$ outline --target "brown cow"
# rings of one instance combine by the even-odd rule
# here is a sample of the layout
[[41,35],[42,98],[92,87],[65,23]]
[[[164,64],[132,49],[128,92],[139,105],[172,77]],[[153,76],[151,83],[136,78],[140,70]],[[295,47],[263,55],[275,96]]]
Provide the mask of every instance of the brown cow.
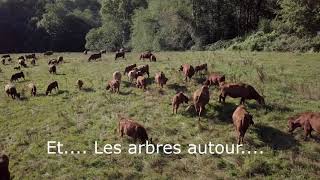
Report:
[[56,69],[57,69],[55,65],[50,65],[49,68],[49,73],[52,74],[56,74]]
[[156,62],[156,60],[157,60],[155,55],[152,54],[150,58],[150,61]]
[[77,80],[77,86],[79,89],[80,91],[82,89],[84,82],[81,80]]
[[151,56],[154,55],[150,52],[145,52],[140,55],[140,60],[150,59],[148,60],[151,61]]
[[195,71],[193,67],[194,66],[192,66],[188,64],[183,64],[185,65],[181,65],[179,69],[179,71],[183,71],[183,73],[185,77],[185,81],[189,80],[187,79],[189,78],[190,80],[195,73]]
[[126,135],[134,139],[135,143],[138,138],[142,144],[149,140],[149,144],[150,143],[152,143],[152,138],[149,139],[146,130],[143,126],[131,119],[123,118],[122,118],[119,120],[118,129],[119,132],[121,137],[123,137],[123,135]]
[[121,57],[124,59],[126,59],[125,56],[125,51],[117,51],[115,55],[115,60],[116,60]]
[[7,96],[11,96],[13,100],[14,99],[17,97],[19,100],[20,98],[20,93],[17,93],[17,91],[15,85],[11,84],[7,84],[5,87],[5,91],[7,95]]
[[128,77],[130,81],[131,82],[138,77],[137,71],[138,70],[134,69],[132,70],[128,73]]
[[137,67],[137,71],[139,75],[147,74],[148,75],[148,79],[150,74],[149,71],[149,65],[148,64],[146,65],[141,65]]
[[237,98],[241,97],[240,104],[244,104],[245,100],[247,99],[252,100],[250,99],[254,99],[261,105],[265,105],[265,102],[263,97],[259,95],[259,93],[250,85],[242,83],[225,83],[227,84],[222,83],[220,86],[220,90],[219,101],[220,103],[222,99],[223,102],[225,102],[226,97],[229,96],[233,98]]
[[101,59],[101,52],[99,53],[93,54],[92,53],[88,59],[88,62],[91,62],[89,61],[94,60]]
[[58,64],[63,63],[64,59],[62,56],[59,56],[57,62]]
[[123,75],[124,73],[124,76],[127,72],[128,73],[136,67],[138,66],[136,64],[132,64],[128,66],[125,68]]
[[0,157],[0,180],[10,180],[9,164],[9,157],[7,155],[3,154],[1,154]]
[[189,100],[188,95],[187,97],[184,93],[180,92],[178,93],[173,97],[172,102],[173,114],[176,113],[177,115],[178,109],[181,103],[188,103]]
[[37,90],[37,89],[34,83],[29,83],[28,85],[28,89],[29,88],[31,92],[31,96],[36,96]]
[[294,130],[299,127],[303,127],[304,131],[305,138],[304,138],[306,141],[309,135],[310,139],[312,137],[311,133],[313,130],[319,133],[320,133],[320,113],[318,112],[305,112],[289,118],[288,120],[289,130],[290,133],[293,133]]
[[46,91],[46,95],[48,95],[50,92],[51,94],[53,89],[58,90],[59,90],[58,83],[57,81],[55,81],[51,82],[48,86]]
[[156,73],[155,78],[155,82],[162,88],[163,88],[163,84],[164,85],[167,83],[168,79],[169,78],[166,78],[165,74],[163,72],[160,72]]
[[27,64],[26,64],[24,59],[21,59],[18,61],[19,65],[20,65],[26,68],[27,66]]
[[211,86],[219,86],[220,83],[225,82],[225,75],[222,75],[217,73],[213,73],[209,75],[204,83],[204,85]]
[[200,117],[202,112],[205,108],[205,105],[209,103],[210,98],[209,87],[204,85],[199,89],[194,92],[193,97],[193,101],[196,112],[198,113],[199,119],[200,121]]
[[138,76],[136,82],[136,87],[139,88],[146,90],[144,89],[146,89],[146,85],[147,85],[145,77],[141,76]]
[[118,80],[121,84],[121,80],[122,76],[120,72],[119,71],[115,71],[113,74],[113,79],[116,80]]
[[202,65],[195,66],[195,73],[199,73],[201,71],[205,71],[206,74],[208,71],[207,64],[206,63],[204,64],[200,64]]
[[120,84],[121,83],[117,80],[113,79],[114,80],[109,81],[106,87],[106,90],[109,90],[109,88],[111,92],[115,92],[119,94]]
[[250,125],[254,125],[253,118],[253,117],[246,109],[244,105],[239,105],[234,112],[232,116],[234,126],[238,136],[238,144],[243,144],[244,136],[246,132]]

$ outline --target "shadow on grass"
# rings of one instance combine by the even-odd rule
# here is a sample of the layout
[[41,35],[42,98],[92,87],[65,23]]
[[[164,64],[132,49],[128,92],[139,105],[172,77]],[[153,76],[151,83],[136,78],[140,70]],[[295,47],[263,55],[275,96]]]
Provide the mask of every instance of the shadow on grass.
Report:
[[267,104],[264,106],[262,106],[256,103],[257,102],[252,102],[250,103],[246,102],[246,104],[249,108],[256,109],[264,109],[268,112],[274,111],[285,112],[290,112],[294,111],[290,108],[286,106],[274,103]]
[[63,73],[56,73],[55,75],[65,76],[67,74]]
[[127,88],[134,86],[133,85],[133,83],[126,81],[122,81],[123,86]]
[[43,97],[47,95],[44,93],[38,93],[37,96],[39,97]]
[[92,92],[96,92],[93,88],[89,87],[84,87],[86,88],[82,88],[81,91],[88,92],[88,93]]
[[65,93],[69,93],[69,91],[67,90],[59,90],[55,92],[53,92],[49,95],[52,96],[58,96]]
[[214,111],[211,111],[207,112],[207,118],[210,119],[216,119],[220,122],[225,123],[232,123],[232,115],[235,110],[237,107],[237,105],[233,103],[229,103],[227,102],[223,104],[217,104],[213,105],[209,104],[210,105],[206,108],[208,109],[212,109]]
[[132,90],[125,92],[120,90],[119,93],[121,95],[127,96],[128,95],[132,95],[132,93],[133,95]]
[[195,82],[202,85],[205,81],[206,79],[206,77],[203,77],[199,76],[194,78]]
[[187,91],[187,87],[184,85],[180,85],[177,83],[173,83],[175,84],[169,84],[166,86],[170,89],[173,89],[177,92],[181,92],[179,91],[183,92],[186,92]]
[[274,150],[285,150],[289,149],[296,148],[296,146],[300,146],[300,144],[297,140],[296,141],[292,135],[281,131],[279,129],[273,128],[273,127],[261,124],[256,124],[258,125],[254,125],[252,129],[257,135],[260,140],[263,141],[264,145],[262,146],[268,146],[272,148]]

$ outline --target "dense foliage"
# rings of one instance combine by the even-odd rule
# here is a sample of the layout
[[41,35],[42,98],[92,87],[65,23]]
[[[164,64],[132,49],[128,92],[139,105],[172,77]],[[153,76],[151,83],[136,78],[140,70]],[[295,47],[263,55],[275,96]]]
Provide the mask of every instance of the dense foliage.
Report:
[[[40,51],[48,50],[65,51],[81,51],[85,49],[97,50],[104,49],[112,51],[122,47],[139,51],[148,50],[185,50],[189,49],[196,50],[223,48],[251,50],[263,50],[300,51],[319,50],[319,45],[320,17],[320,1],[303,0],[187,0],[100,0],[1,0],[0,4],[0,52]],[[296,42],[292,48],[292,41]]]

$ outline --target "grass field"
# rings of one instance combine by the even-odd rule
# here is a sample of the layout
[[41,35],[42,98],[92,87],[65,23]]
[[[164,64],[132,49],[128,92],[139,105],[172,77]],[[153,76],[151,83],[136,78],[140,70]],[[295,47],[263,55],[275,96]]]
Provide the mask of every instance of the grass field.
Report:
[[[112,54],[104,55],[101,61],[90,63],[86,61],[87,57],[81,53],[61,53],[52,56],[62,55],[67,62],[57,67],[57,75],[50,75],[48,71],[47,58],[39,54],[38,66],[23,69],[27,80],[16,83],[17,90],[23,93],[25,98],[21,101],[9,99],[4,92],[0,94],[0,150],[10,156],[10,170],[15,179],[103,179],[107,177],[111,179],[136,179],[140,178],[155,179],[202,179],[259,178],[278,179],[282,178],[305,179],[318,179],[320,175],[320,137],[317,133],[316,138],[303,142],[303,131],[299,129],[292,135],[287,133],[287,117],[303,111],[320,111],[320,54],[270,53],[259,53],[219,51],[220,52],[156,52],[158,62],[142,62],[138,60],[138,53],[127,54],[127,61],[122,60],[115,62]],[[155,143],[178,143],[184,146],[190,143],[203,144],[210,142],[227,144],[236,143],[236,135],[232,123],[231,116],[240,99],[227,98],[225,105],[218,103],[218,89],[210,88],[211,98],[205,114],[201,120],[201,126],[197,122],[197,117],[185,111],[186,105],[181,106],[177,115],[172,115],[171,100],[176,91],[182,90],[190,96],[200,85],[202,78],[196,75],[191,82],[184,82],[182,74],[177,71],[179,66],[184,63],[197,64],[208,63],[209,72],[221,72],[226,74],[226,81],[249,83],[265,96],[267,107],[261,108],[253,101],[247,101],[248,110],[254,115],[255,126],[250,127],[245,137],[245,149],[263,151],[263,155],[191,155],[184,151],[178,155],[151,154],[131,155],[124,153],[117,155],[93,155],[94,141],[113,144],[120,143],[124,146],[134,142],[128,138],[120,138],[117,132],[118,114],[132,118],[144,125]],[[112,73],[117,70],[123,72],[125,66],[133,63],[150,65],[151,75],[146,92],[132,86],[124,76],[119,95],[105,91],[106,82],[112,78]],[[61,141],[66,149],[89,151],[84,155],[47,155],[47,144],[49,140]],[[4,87],[14,72],[13,68],[16,64],[1,66],[0,86]],[[153,82],[154,73],[162,70],[170,80],[161,91]],[[60,91],[49,96],[44,95],[47,85],[51,80],[58,80]],[[37,85],[39,96],[30,98],[30,91],[24,86],[33,81]],[[84,90],[80,91],[74,86],[79,78],[84,81]],[[13,54],[13,58],[16,63],[19,54]]]

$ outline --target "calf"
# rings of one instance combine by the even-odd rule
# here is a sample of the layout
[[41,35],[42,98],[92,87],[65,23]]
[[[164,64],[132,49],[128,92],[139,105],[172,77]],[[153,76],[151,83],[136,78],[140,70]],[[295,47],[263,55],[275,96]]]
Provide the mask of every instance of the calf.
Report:
[[28,59],[36,59],[36,55],[33,53],[34,54],[25,55],[25,58]]
[[106,90],[111,90],[111,92],[114,92],[119,93],[120,86],[120,82],[118,80],[112,79],[114,80],[109,81],[106,87]]
[[200,64],[202,65],[195,66],[195,73],[200,73],[198,72],[204,71],[206,74],[208,71],[207,64],[206,63],[204,64]]
[[223,84],[223,82],[220,86],[220,90],[219,101],[220,103],[222,99],[223,102],[225,102],[226,97],[229,96],[233,98],[241,98],[240,103],[240,104],[244,104],[245,100],[247,99],[252,100],[250,99],[254,99],[261,105],[265,105],[265,102],[263,97],[259,95],[259,93],[250,85],[245,84],[241,83],[231,83]]
[[125,68],[123,75],[124,73],[124,76],[127,72],[128,73],[136,67],[138,66],[136,64],[132,64],[128,66]]
[[36,96],[37,90],[37,89],[34,83],[29,83],[28,85],[28,89],[29,88],[31,92],[31,96]]
[[[123,135],[126,135],[134,139],[135,143],[138,138],[142,144],[149,140],[148,135],[145,128],[143,126],[136,122],[131,119],[121,118],[119,121],[118,127],[118,131],[119,131],[121,137],[123,137]],[[149,143],[152,143],[152,139],[150,139]]]
[[44,56],[49,56],[53,55],[53,51],[46,51],[44,54]]
[[320,133],[320,113],[318,112],[304,112],[292,117],[288,118],[288,122],[289,130],[290,133],[293,133],[294,130],[299,127],[303,127],[304,131],[305,138],[303,139],[307,140],[308,137],[312,137],[311,133],[313,130],[319,133]]
[[185,77],[185,81],[189,80],[188,79],[188,77],[190,81],[192,77],[195,73],[195,71],[193,67],[194,66],[192,66],[188,64],[183,64],[185,65],[181,65],[179,69],[179,71],[182,71]]
[[149,65],[142,65],[137,67],[137,72],[138,72],[143,75],[143,74],[147,74],[149,79]]
[[20,98],[20,93],[17,93],[16,87],[12,84],[7,84],[5,87],[5,91],[7,95],[7,96],[11,96],[13,100],[14,99],[17,97],[19,100]]
[[121,81],[122,76],[121,73],[118,71],[117,71],[113,73],[113,78],[114,80],[118,80],[120,83]]
[[26,64],[24,59],[21,59],[18,61],[19,65],[20,65],[26,68],[27,66],[27,64]]
[[84,82],[81,80],[77,80],[77,86],[79,90],[81,90],[83,86]]
[[172,100],[172,104],[173,114],[175,114],[176,113],[177,115],[178,109],[181,103],[188,103],[189,99],[184,93],[180,92],[178,93],[174,96]]
[[56,66],[55,65],[51,65],[50,67],[49,65],[49,73],[52,74],[56,74]]
[[246,132],[250,125],[254,125],[253,118],[251,114],[247,111],[244,105],[239,105],[234,112],[232,116],[234,126],[237,133],[238,139],[238,144],[243,144],[244,136]]
[[9,164],[9,157],[7,155],[3,154],[1,154],[0,157],[0,180],[10,180]]
[[202,112],[205,108],[206,104],[208,104],[210,99],[209,89],[208,86],[203,85],[200,89],[199,89],[194,92],[193,97],[193,101],[195,109],[198,114],[199,120]]
[[90,55],[89,59],[88,57],[88,62],[91,62],[89,61],[94,60],[101,59],[101,53],[98,53]]
[[150,52],[146,52],[141,54],[139,59],[142,60],[149,59],[150,62],[151,60],[151,56],[154,55]]
[[47,88],[46,92],[46,96],[50,95],[49,94],[50,92],[51,94],[53,89],[58,90],[59,90],[58,83],[57,81],[54,81],[50,83]]
[[166,78],[164,73],[162,72],[158,72],[160,73],[156,73],[155,78],[155,82],[162,88],[163,88],[163,84],[164,85],[167,83],[168,79],[169,78]]
[[144,89],[146,89],[146,85],[147,85],[145,77],[141,76],[138,76],[136,82],[136,87],[139,88],[146,90]]
[[121,57],[124,59],[125,59],[125,52],[123,51],[117,51],[115,54],[115,60],[116,60]]
[[24,73],[22,72],[18,72],[20,73],[16,73],[12,75],[10,80],[11,82],[16,81],[17,81],[21,78],[25,79]]
[[211,86],[219,86],[220,83],[225,82],[225,75],[222,75],[217,73],[213,73],[209,75],[204,83],[204,85]]

